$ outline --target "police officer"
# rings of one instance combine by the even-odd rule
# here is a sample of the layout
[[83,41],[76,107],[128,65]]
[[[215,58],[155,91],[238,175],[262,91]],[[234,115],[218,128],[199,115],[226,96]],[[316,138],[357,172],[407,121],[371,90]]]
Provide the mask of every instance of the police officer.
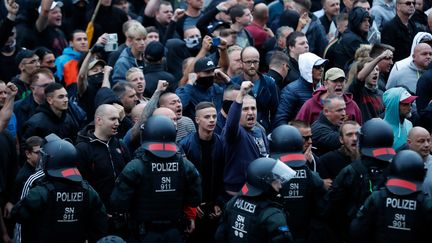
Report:
[[44,179],[36,186],[29,191],[28,195],[17,203],[12,210],[12,216],[20,223],[26,226],[28,235],[24,236],[22,242],[69,242],[73,243],[82,242],[89,240],[93,242],[105,235],[108,227],[107,216],[104,205],[96,192],[81,176],[76,166],[77,153],[75,147],[70,143],[61,139],[56,134],[50,134],[45,138],[47,142],[41,149],[42,157],[42,162],[44,167],[45,175]]
[[432,221],[432,200],[426,197],[421,190],[425,173],[424,164],[422,159],[415,151],[406,150],[398,153],[394,158],[389,167],[389,177],[384,187],[379,190],[372,193],[358,212],[356,217],[351,224],[351,235],[353,242],[374,242],[378,243],[391,242],[395,243],[404,242],[430,242],[430,228]]
[[373,118],[365,123],[360,129],[359,140],[359,145],[361,156],[360,160],[353,161],[351,164],[342,169],[333,182],[332,186],[326,196],[327,202],[325,213],[326,218],[330,219],[331,225],[336,237],[335,241],[347,241],[350,222],[355,217],[358,210],[372,191],[377,190],[384,185],[386,178],[387,168],[391,159],[395,156],[395,151],[392,147],[393,143],[393,132],[391,126],[383,120],[378,118]]
[[[199,174],[193,164],[182,157],[175,142],[176,136],[176,129],[173,121],[164,116],[152,116],[147,121],[141,133],[142,146],[136,151],[136,158],[127,164],[118,178],[111,197],[111,205],[114,211],[121,213],[129,211],[130,217],[131,239],[127,242],[182,242],[183,220],[183,207],[197,207],[201,201],[201,182]],[[189,232],[193,227],[193,216],[189,218]]]
[[283,163],[270,158],[260,158],[255,160],[247,167],[246,184],[242,189],[242,195],[234,196],[227,204],[223,219],[216,233],[216,242],[222,243],[231,242],[239,243],[244,242],[252,243],[257,242],[292,242],[292,237],[287,225],[286,218],[282,205],[275,202],[277,196],[284,183],[294,177],[295,172]]
[[269,138],[270,150],[270,157],[277,159],[286,164],[296,172],[295,177],[288,182],[281,190],[282,202],[287,213],[288,217],[288,225],[296,242],[304,242],[312,237],[310,233],[318,231],[311,228],[312,221],[315,228],[320,225],[318,214],[323,208],[323,198],[326,192],[323,181],[318,174],[310,170],[306,163],[306,159],[303,153],[303,138],[298,129],[289,125],[282,125],[273,130]]

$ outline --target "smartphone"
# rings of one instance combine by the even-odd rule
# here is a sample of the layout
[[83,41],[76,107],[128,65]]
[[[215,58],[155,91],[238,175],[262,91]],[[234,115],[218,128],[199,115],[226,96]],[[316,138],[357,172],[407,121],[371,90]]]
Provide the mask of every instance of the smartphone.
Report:
[[112,33],[107,35],[107,40],[108,38],[106,45],[104,47],[105,51],[108,52],[112,52],[117,50],[118,48],[118,38],[116,33]]
[[212,46],[216,46],[216,47],[220,45],[221,44],[221,40],[220,37],[214,37],[216,38],[212,38]]

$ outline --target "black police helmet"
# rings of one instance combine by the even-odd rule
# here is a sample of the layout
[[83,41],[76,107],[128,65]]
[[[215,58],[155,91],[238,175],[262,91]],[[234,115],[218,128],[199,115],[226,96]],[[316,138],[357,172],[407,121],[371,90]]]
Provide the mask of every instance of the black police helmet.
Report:
[[82,178],[77,168],[77,152],[74,146],[69,142],[60,138],[56,134],[51,134],[45,137],[46,143],[42,146],[41,150],[44,169],[49,176],[59,178],[63,178],[74,181],[81,181]]
[[399,195],[405,195],[420,190],[425,176],[425,172],[424,163],[422,158],[417,152],[410,150],[404,150],[397,153],[393,159],[389,166],[389,179],[386,184],[386,187],[393,193]]
[[304,166],[306,160],[303,153],[303,146],[304,142],[301,134],[298,129],[290,125],[282,125],[275,128],[269,138],[270,149],[270,153],[272,158],[278,159],[290,166],[299,167]]
[[96,243],[126,243],[126,241],[124,241],[121,237],[113,235],[109,235],[107,236],[106,236],[98,240]]
[[246,178],[246,184],[242,191],[244,195],[251,196],[257,196],[262,194],[267,191],[272,190],[272,182],[279,179],[282,184],[294,177],[295,173],[293,170],[283,163],[274,159],[270,158],[260,158],[255,160],[250,163],[247,169]]
[[167,158],[171,157],[175,155],[177,151],[176,138],[176,128],[172,120],[165,116],[159,116],[151,116],[147,121],[145,125],[141,131],[141,142],[143,147],[152,154],[158,157],[163,158]]
[[369,120],[361,127],[359,135],[359,145],[361,154],[365,156],[375,158],[379,160],[388,162],[395,156],[395,151],[392,147],[393,143],[393,131],[390,125],[385,121],[379,118],[374,118]]

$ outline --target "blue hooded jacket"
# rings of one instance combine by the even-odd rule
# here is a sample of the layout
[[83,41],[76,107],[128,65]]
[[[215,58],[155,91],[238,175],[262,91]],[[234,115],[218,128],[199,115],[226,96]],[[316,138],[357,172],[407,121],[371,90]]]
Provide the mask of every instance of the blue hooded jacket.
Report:
[[406,119],[403,120],[403,123],[400,122],[399,115],[399,103],[401,94],[407,89],[401,87],[392,88],[387,90],[383,95],[383,100],[385,107],[385,113],[384,120],[388,122],[391,126],[393,130],[394,138],[393,147],[396,151],[403,146],[407,141],[408,134],[409,130],[413,127],[412,123]]

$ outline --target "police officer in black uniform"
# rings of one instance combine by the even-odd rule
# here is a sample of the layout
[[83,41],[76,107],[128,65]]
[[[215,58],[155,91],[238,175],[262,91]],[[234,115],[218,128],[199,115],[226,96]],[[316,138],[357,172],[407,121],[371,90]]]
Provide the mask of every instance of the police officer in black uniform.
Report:
[[406,150],[398,153],[394,158],[389,167],[389,178],[384,187],[378,191],[374,191],[368,198],[363,206],[361,207],[351,225],[351,234],[352,242],[374,242],[379,243],[390,242],[394,243],[405,242],[431,242],[430,228],[432,224],[432,202],[431,198],[426,198],[426,194],[421,191],[425,172],[423,160],[418,153],[410,150]]
[[358,210],[372,191],[377,190],[383,186],[386,180],[388,171],[386,170],[391,160],[395,155],[395,151],[392,147],[393,143],[393,132],[391,126],[383,120],[378,118],[373,118],[365,123],[360,129],[359,140],[359,145],[361,156],[360,160],[353,161],[351,164],[342,169],[333,182],[332,186],[326,196],[327,206],[324,214],[330,221],[331,226],[333,230],[336,242],[343,242],[348,240],[349,226],[353,218],[355,217]]
[[281,204],[275,202],[277,196],[284,183],[294,177],[295,172],[283,163],[270,158],[259,158],[250,163],[247,169],[246,180],[246,184],[242,189],[242,195],[233,197],[227,204],[223,219],[216,233],[216,242],[221,243],[232,243],[279,242],[293,242],[292,237],[286,222],[286,217]]
[[[270,151],[270,158],[278,159],[296,171],[296,176],[281,188],[282,203],[288,216],[288,225],[292,233],[296,243],[305,242],[310,242],[312,237],[318,237],[310,235],[317,232],[317,227],[322,227],[322,222],[319,217],[319,215],[323,208],[323,198],[326,192],[323,181],[316,173],[310,170],[306,163],[306,159],[303,153],[303,139],[301,134],[295,127],[288,125],[282,125],[274,129],[269,137]],[[322,241],[321,237],[318,241]]]
[[147,121],[141,133],[142,146],[136,151],[135,159],[128,163],[118,178],[111,196],[111,205],[115,211],[121,213],[128,212],[130,216],[131,237],[128,242],[182,242],[182,232],[185,227],[183,211],[184,207],[197,207],[201,201],[201,182],[199,174],[193,164],[182,156],[175,143],[176,135],[176,129],[173,121],[164,116],[152,116]]
[[77,153],[75,147],[70,143],[61,139],[56,134],[51,134],[45,138],[47,142],[41,149],[43,167],[44,165],[45,176],[40,184],[31,189],[26,197],[17,203],[12,210],[12,217],[22,224],[26,226],[28,235],[24,237],[22,242],[38,242],[66,242],[77,243],[87,241],[94,242],[102,237],[106,235],[108,224],[105,208],[97,193],[81,176],[76,166]]

